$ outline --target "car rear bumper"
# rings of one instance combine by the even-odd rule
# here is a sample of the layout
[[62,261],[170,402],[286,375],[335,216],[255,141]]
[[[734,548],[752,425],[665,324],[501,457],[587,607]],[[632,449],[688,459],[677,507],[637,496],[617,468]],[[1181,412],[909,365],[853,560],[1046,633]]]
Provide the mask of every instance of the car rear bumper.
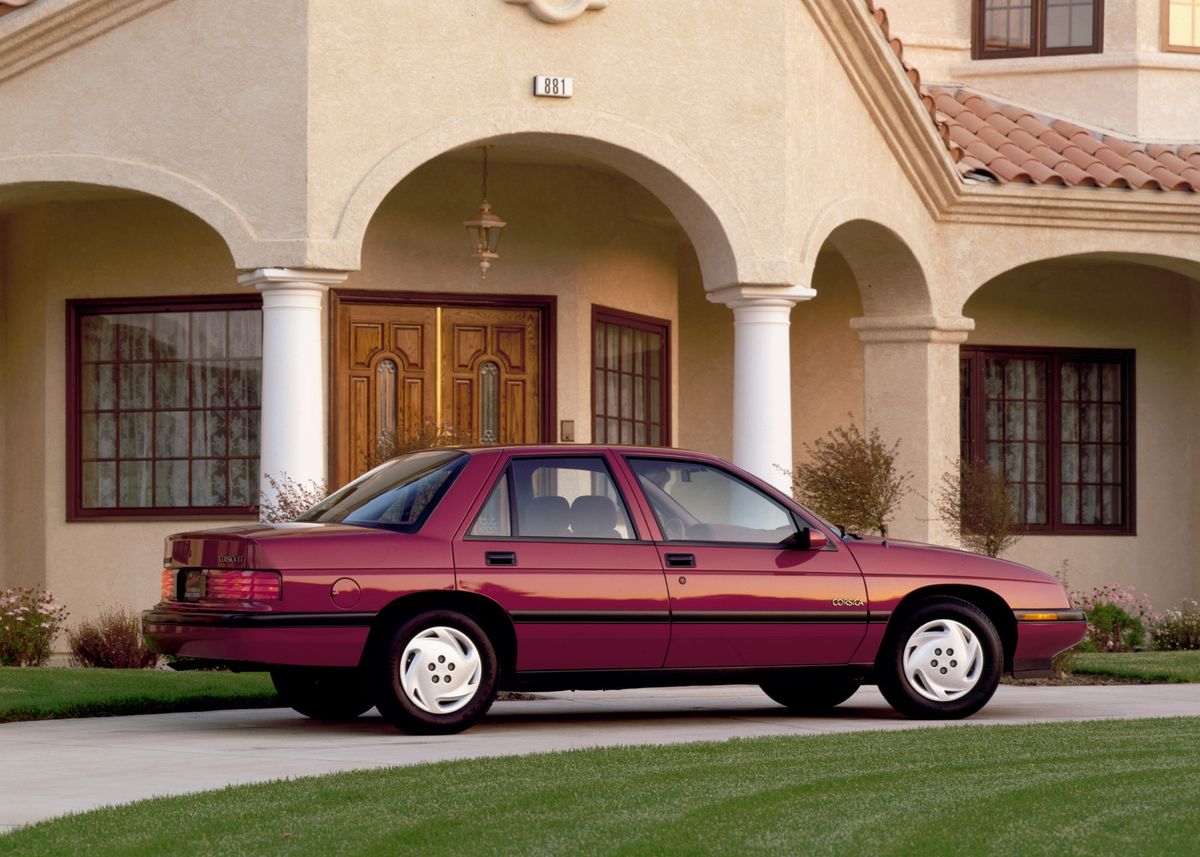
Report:
[[160,607],[143,612],[143,632],[150,649],[161,654],[208,660],[275,665],[331,667],[353,667],[359,664],[374,615],[367,613],[303,614],[251,613],[175,610]]

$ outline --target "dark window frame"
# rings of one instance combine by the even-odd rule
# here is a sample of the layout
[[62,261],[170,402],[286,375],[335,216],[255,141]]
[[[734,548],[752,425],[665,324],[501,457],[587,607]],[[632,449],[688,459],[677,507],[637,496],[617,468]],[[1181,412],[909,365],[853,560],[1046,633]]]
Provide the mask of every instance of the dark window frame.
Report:
[[[618,441],[607,439],[602,441],[594,437],[594,427],[598,414],[599,397],[596,381],[597,370],[608,372],[607,368],[598,365],[595,344],[596,326],[601,323],[627,327],[660,335],[660,393],[661,435],[659,444],[644,443],[639,445],[670,447],[672,443],[671,400],[671,383],[670,338],[671,324],[670,320],[625,311],[593,304],[589,346],[591,357],[591,409],[593,442],[619,445]],[[649,411],[650,400],[649,384],[645,385],[647,415]],[[648,418],[645,422],[648,431],[650,424]]]
[[146,314],[195,311],[201,312],[262,309],[261,294],[240,295],[91,299],[75,299],[66,301],[67,378],[66,383],[67,449],[66,486],[67,490],[66,521],[131,520],[159,520],[165,518],[211,519],[258,518],[259,505],[246,506],[114,507],[90,508],[83,505],[82,385],[81,372],[83,319],[91,316],[117,314]]
[[[1043,359],[1048,361],[1047,420],[1047,487],[1048,523],[1022,526],[1019,532],[1029,535],[1099,535],[1136,536],[1136,406],[1135,351],[1130,349],[1060,348],[973,345],[960,347],[960,361],[969,360],[971,397],[964,403],[961,389],[960,400],[965,406],[969,431],[960,444],[973,461],[984,461],[985,450],[983,441],[986,399],[977,392],[983,390],[984,358]],[[1119,525],[1062,524],[1061,387],[1061,363],[1088,360],[1120,363],[1122,368],[1121,408],[1122,414],[1120,450],[1123,480],[1121,488],[1123,519]]]
[[985,50],[985,0],[972,0],[972,58],[978,60],[1104,53],[1104,0],[1094,0],[1092,45],[1051,48],[1044,47],[1045,33],[1046,0],[1031,0],[1031,27],[1032,45],[1029,49]]

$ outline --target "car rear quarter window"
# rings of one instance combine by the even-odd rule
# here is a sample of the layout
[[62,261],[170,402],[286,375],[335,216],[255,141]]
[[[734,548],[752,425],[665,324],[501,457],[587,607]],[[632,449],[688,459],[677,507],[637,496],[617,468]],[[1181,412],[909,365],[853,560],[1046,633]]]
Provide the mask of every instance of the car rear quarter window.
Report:
[[458,450],[426,450],[397,458],[364,474],[301,516],[299,521],[369,526],[414,533],[422,525],[468,460],[469,456]]

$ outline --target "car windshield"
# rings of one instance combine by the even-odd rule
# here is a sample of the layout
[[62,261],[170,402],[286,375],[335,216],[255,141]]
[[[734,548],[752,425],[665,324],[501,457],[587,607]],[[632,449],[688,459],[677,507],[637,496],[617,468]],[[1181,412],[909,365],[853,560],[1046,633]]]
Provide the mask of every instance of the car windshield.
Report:
[[302,522],[338,523],[411,532],[418,530],[470,456],[459,450],[441,449],[414,452],[389,461],[362,475],[303,514],[298,520]]

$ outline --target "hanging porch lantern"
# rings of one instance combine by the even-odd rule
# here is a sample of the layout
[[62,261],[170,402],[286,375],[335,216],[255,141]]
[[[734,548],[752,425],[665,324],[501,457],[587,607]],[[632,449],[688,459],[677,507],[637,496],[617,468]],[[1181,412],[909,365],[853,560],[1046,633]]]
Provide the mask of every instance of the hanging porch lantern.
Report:
[[507,224],[494,214],[487,199],[488,167],[487,153],[490,146],[481,146],[482,156],[482,201],[478,212],[475,216],[464,221],[464,226],[467,231],[472,256],[478,260],[481,275],[481,279],[485,279],[493,261],[498,259],[497,248],[501,230]]

